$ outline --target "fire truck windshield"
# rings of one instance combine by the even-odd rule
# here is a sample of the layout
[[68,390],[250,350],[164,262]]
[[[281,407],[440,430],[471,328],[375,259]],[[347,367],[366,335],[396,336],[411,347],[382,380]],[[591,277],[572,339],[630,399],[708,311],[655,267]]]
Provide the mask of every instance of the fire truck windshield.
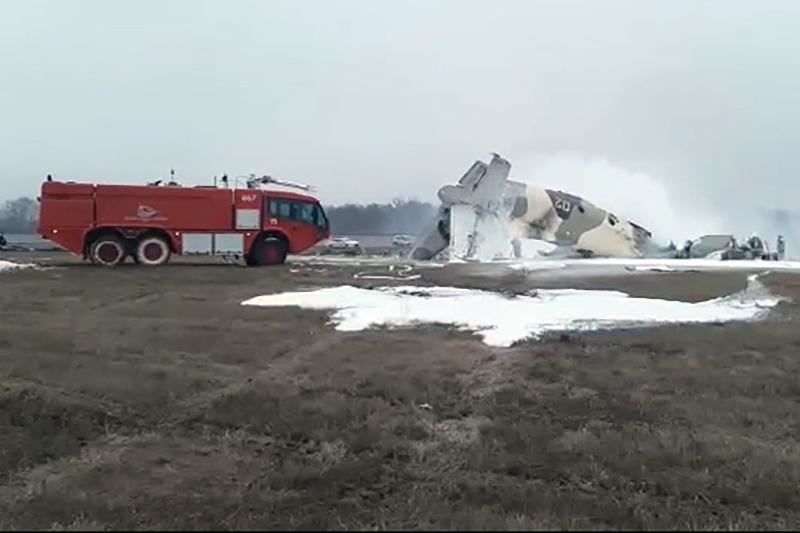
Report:
[[314,213],[313,213],[315,225],[321,230],[326,231],[329,229],[329,223],[327,217],[324,212],[320,204],[315,204],[314,207]]
[[300,201],[279,199],[274,199],[269,202],[270,215],[280,219],[287,219],[314,225],[323,230],[328,230],[328,221],[321,206],[317,203],[313,203]]

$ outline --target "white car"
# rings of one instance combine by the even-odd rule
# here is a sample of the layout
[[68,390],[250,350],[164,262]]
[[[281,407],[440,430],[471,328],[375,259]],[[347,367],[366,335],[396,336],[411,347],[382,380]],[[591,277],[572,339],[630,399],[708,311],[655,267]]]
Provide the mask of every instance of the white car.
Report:
[[406,235],[395,235],[392,240],[393,246],[398,247],[408,247],[413,245],[414,240],[412,236]]
[[354,255],[363,253],[363,249],[359,241],[345,237],[336,237],[329,239],[324,248],[327,253],[341,253]]

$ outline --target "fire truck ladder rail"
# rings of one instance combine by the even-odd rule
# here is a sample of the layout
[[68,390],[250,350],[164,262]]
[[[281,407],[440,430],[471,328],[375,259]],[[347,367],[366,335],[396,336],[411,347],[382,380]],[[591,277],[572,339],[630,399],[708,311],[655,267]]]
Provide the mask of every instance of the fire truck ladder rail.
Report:
[[237,185],[239,179],[244,179],[246,184],[247,188],[252,189],[260,185],[264,185],[273,184],[298,189],[309,192],[313,192],[315,189],[311,186],[286,180],[280,180],[268,175],[258,177],[254,174],[250,174],[246,176],[237,176]]

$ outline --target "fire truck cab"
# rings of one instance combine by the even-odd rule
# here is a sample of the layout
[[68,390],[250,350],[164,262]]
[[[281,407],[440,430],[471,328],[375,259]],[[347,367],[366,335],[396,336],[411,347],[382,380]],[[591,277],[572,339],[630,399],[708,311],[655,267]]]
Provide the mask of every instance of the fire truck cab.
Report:
[[[47,180],[41,188],[39,230],[41,236],[98,265],[115,266],[130,258],[139,265],[154,266],[167,264],[172,254],[189,255],[216,255],[242,257],[249,266],[275,265],[284,263],[288,253],[301,253],[330,236],[329,221],[318,200],[309,195],[286,191],[257,188],[248,181],[248,188],[232,188],[143,185],[100,185]],[[264,176],[259,183],[275,182]]]

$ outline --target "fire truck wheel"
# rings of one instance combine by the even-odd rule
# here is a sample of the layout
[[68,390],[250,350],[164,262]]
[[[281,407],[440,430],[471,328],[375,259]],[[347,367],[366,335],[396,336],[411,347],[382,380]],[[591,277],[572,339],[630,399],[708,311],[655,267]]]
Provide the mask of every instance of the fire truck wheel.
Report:
[[126,254],[124,244],[120,237],[113,235],[106,235],[98,238],[91,244],[89,256],[91,261],[96,264],[109,267],[115,266],[123,262]]
[[276,237],[268,236],[262,238],[254,244],[251,255],[251,259],[254,264],[260,266],[267,266],[284,264],[287,254],[287,247],[283,240]]
[[157,266],[165,264],[169,261],[171,254],[170,246],[165,239],[159,236],[145,237],[138,241],[135,252],[135,261],[139,264],[147,266]]

